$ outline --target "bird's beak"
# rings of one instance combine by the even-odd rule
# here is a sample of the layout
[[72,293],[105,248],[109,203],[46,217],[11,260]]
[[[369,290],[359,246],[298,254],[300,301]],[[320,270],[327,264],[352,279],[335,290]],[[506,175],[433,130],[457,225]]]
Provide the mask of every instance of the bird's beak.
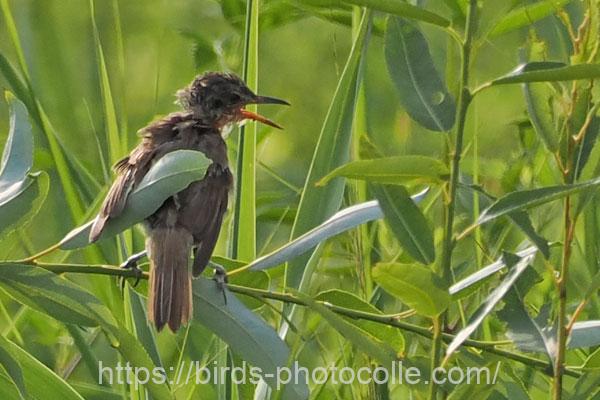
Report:
[[[278,129],[283,129],[281,126],[261,115],[248,110],[242,109],[240,111],[244,119],[248,119],[260,122]],[[268,104],[291,105],[287,101],[280,99],[272,97],[264,96],[255,96],[253,100],[247,104]]]

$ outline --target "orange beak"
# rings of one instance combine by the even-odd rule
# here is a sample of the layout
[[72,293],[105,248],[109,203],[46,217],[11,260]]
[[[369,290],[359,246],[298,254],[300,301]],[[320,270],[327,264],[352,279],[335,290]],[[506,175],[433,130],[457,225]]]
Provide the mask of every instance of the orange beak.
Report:
[[250,111],[249,110],[241,109],[240,112],[244,119],[248,119],[260,122],[278,129],[284,129],[281,126],[261,115]]
[[[279,129],[283,129],[280,125],[259,114],[249,111],[250,110],[241,109],[240,112],[244,119],[248,119],[260,122],[275,128]],[[271,104],[290,105],[287,101],[279,99],[273,97],[261,96],[257,96],[249,103],[254,104]]]

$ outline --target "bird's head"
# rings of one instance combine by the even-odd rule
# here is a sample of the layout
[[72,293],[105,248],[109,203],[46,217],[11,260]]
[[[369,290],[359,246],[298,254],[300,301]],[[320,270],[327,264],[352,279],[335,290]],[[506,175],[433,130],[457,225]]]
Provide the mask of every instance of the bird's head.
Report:
[[276,128],[282,129],[277,124],[263,116],[244,109],[247,104],[275,104],[290,105],[286,101],[271,97],[257,95],[252,92],[240,78],[233,74],[216,72],[210,72],[197,76],[189,86],[177,92],[178,103],[186,110],[194,112],[197,116],[213,126],[220,129],[229,124],[249,119],[261,122]]

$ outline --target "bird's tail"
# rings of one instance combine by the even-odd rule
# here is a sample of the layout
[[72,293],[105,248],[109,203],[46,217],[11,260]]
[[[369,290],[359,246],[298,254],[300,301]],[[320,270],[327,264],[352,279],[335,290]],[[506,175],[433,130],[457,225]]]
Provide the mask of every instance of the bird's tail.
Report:
[[186,230],[173,228],[163,228],[161,229],[153,229],[146,242],[146,247],[150,261],[150,273],[148,297],[148,318],[153,322],[159,332],[166,323],[173,332],[177,331],[181,325],[186,325],[192,314],[191,275],[188,265],[189,256],[192,242],[192,237]]

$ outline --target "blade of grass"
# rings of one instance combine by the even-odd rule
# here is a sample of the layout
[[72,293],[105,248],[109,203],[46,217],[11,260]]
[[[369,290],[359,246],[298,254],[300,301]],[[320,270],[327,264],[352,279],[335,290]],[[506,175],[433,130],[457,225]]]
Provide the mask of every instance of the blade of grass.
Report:
[[97,62],[98,73],[100,78],[102,101],[103,101],[104,117],[106,128],[106,133],[110,157],[110,163],[113,164],[119,160],[123,155],[119,134],[116,112],[106,64],[103,50],[95,17],[94,0],[89,1],[90,12]]
[[[241,127],[239,134],[237,168],[237,180],[235,210],[233,219],[232,258],[248,260],[254,259],[256,252],[256,151],[257,123],[252,123],[251,128]],[[258,33],[259,11],[259,0],[247,0],[246,23],[244,49],[243,78],[250,89],[256,91],[258,82]],[[249,107],[250,111],[256,112],[256,105]],[[243,232],[244,239],[240,241],[240,236]]]

